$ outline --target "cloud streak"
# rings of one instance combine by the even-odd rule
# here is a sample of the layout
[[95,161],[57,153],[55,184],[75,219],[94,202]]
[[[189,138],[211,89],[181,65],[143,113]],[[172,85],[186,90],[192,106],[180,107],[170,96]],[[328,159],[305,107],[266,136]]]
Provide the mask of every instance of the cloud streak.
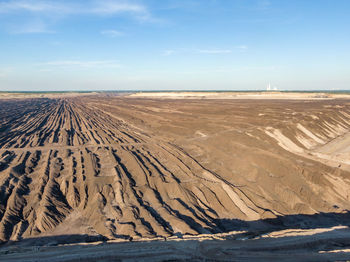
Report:
[[46,0],[48,1],[40,0],[35,1],[31,0],[11,0],[9,1],[5,1],[0,3],[0,13],[6,13],[25,12],[41,14],[44,13],[48,15],[51,14],[65,15],[76,14],[85,14],[108,15],[113,15],[123,13],[131,13],[137,16],[144,17],[150,15],[148,10],[146,6],[140,4],[132,3],[128,1],[115,0],[103,1],[88,1],[81,3],[61,2]]
[[198,53],[207,54],[225,54],[232,53],[232,50],[228,49],[198,49],[197,51]]
[[235,47],[238,49],[243,50],[247,50],[248,48],[248,46],[244,45],[240,45]]
[[128,0],[86,0],[78,2],[68,1],[38,0],[8,0],[0,2],[0,14],[5,15],[20,15],[24,18],[30,19],[28,23],[33,23],[33,17],[37,20],[41,20],[42,25],[40,30],[25,30],[25,27],[21,28],[24,23],[15,23],[13,27],[18,27],[10,32],[19,33],[23,30],[23,33],[47,33],[53,31],[48,29],[44,30],[44,27],[48,27],[51,25],[50,21],[59,21],[66,17],[79,15],[90,16],[119,16],[123,15],[141,22],[153,22],[158,21],[152,15],[147,6],[137,2]]
[[101,31],[101,34],[106,36],[114,38],[117,37],[123,36],[124,34],[123,32],[116,30],[105,30]]
[[31,21],[26,24],[22,25],[16,25],[11,27],[11,32],[14,34],[24,34],[43,33],[54,33],[54,31],[49,29],[48,30],[48,25],[44,22],[40,20],[35,20],[37,21]]
[[13,68],[0,68],[0,78],[4,78],[8,76],[13,70]]
[[49,16],[56,15],[65,15],[77,13],[80,9],[76,5],[70,4],[65,4],[52,1],[36,0],[38,1],[28,0],[11,0],[7,1],[0,2],[0,13],[7,14],[5,13],[12,14],[24,13]]
[[122,13],[131,13],[140,18],[145,18],[149,16],[150,16],[148,9],[143,5],[128,2],[124,1],[100,1],[95,4],[91,6],[87,9],[84,11],[87,13],[91,13],[101,15],[112,15]]
[[171,49],[167,50],[164,50],[162,53],[163,56],[169,56],[175,53],[177,51],[173,50],[169,50]]
[[258,2],[258,7],[256,7],[260,10],[267,10],[271,8],[272,4],[270,1],[266,0],[262,0]]
[[110,67],[115,67],[119,68],[122,67],[117,61],[113,60],[97,60],[91,61],[71,60],[59,60],[55,61],[51,61],[38,64],[41,66],[63,67],[75,67],[88,68],[105,67],[103,68]]
[[236,50],[238,50],[241,52],[246,52],[244,51],[248,50],[248,46],[244,45],[239,45],[232,47],[232,49],[222,49],[218,48],[212,49],[188,49],[184,48],[180,49],[167,49],[162,51],[161,55],[164,56],[170,56],[176,54],[185,54],[183,53],[192,54],[202,54],[213,55],[228,54],[232,53]]

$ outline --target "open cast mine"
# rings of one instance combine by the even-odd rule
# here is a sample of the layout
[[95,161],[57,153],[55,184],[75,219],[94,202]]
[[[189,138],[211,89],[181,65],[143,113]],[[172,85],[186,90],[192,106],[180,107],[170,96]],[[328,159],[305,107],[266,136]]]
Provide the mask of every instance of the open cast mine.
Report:
[[344,260],[349,257],[350,241],[350,213],[350,100],[348,96],[340,97],[314,94],[248,95],[233,95],[225,99],[225,94],[207,94],[181,95],[98,93],[100,94],[14,97],[4,97],[0,102],[0,261],[81,261],[139,259],[150,261],[177,260],[182,261],[199,260],[222,261],[241,260],[269,261],[272,257],[288,261],[305,258],[310,261],[331,260]]

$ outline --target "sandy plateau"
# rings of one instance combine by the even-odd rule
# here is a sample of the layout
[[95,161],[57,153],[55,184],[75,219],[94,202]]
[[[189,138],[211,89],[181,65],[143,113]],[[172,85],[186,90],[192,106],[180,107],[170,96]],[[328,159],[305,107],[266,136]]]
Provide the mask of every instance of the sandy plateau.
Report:
[[300,93],[227,93],[139,93],[121,96],[110,93],[96,93],[85,95],[1,95],[0,107],[0,261],[165,261],[210,261],[317,261],[350,260],[350,140],[350,97],[346,95]]

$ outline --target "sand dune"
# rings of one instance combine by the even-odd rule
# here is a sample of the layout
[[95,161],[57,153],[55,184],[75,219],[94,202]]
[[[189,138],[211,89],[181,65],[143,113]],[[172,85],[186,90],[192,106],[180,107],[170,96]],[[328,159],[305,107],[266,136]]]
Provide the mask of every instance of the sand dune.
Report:
[[[163,99],[93,95],[75,97],[16,99],[2,100],[0,106],[0,240],[4,242],[49,237],[79,235],[86,235],[95,240],[110,240],[181,239],[187,236],[219,236],[230,231],[259,232],[273,228],[274,231],[301,228],[331,227],[344,224],[338,215],[346,215],[350,207],[349,131],[350,127],[350,102],[345,99],[319,100],[236,100]],[[321,213],[327,215],[318,217],[318,224],[313,220],[293,219],[283,220],[279,218],[297,215],[316,215]],[[331,224],[332,218],[340,223]]]

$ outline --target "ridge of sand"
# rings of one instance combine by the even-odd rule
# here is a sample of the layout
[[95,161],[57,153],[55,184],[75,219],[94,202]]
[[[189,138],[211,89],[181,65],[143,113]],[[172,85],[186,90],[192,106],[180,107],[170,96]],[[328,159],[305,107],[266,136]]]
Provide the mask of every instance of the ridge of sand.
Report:
[[[349,153],[350,103],[347,99],[313,100],[228,100],[218,102],[210,99],[168,100],[97,95],[48,99],[2,100],[0,106],[0,239],[4,242],[35,243],[49,239],[55,243],[62,237],[64,242],[71,238],[71,243],[131,240],[194,238],[205,241],[233,231],[244,231],[248,235],[268,231],[270,240],[280,234],[287,237],[291,230],[330,228],[340,225],[344,226],[350,206],[350,173],[347,167]],[[315,230],[314,233],[325,233],[332,240],[333,234]],[[289,233],[274,233],[286,229]],[[206,256],[213,257],[211,253],[205,252]],[[334,229],[336,233],[344,229]]]

